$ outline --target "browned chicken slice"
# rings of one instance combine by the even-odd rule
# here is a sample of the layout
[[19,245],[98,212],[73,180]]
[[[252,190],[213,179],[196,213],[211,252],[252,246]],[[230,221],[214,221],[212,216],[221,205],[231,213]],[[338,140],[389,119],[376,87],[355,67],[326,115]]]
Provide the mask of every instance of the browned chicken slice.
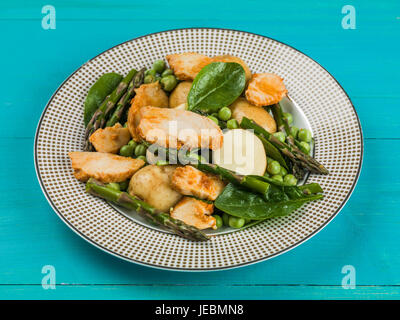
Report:
[[211,228],[216,229],[216,222],[215,218],[211,216],[213,209],[214,205],[194,198],[188,197],[184,197],[172,210],[170,214],[173,218],[180,220],[184,222],[189,225],[193,226],[199,229],[204,229]]
[[256,106],[266,106],[278,103],[286,94],[287,90],[285,86],[282,78],[275,74],[271,73],[263,73],[261,74],[253,74],[253,75],[248,85],[248,87],[245,93],[247,100],[252,104]]
[[117,153],[122,146],[126,145],[129,141],[131,137],[128,128],[124,128],[118,123],[111,127],[107,127],[104,129],[101,128],[97,130],[91,135],[89,139],[92,144],[98,152],[113,153]]
[[225,187],[225,183],[221,179],[215,175],[203,172],[193,167],[193,166],[188,165],[184,167],[180,167],[176,168],[172,176],[171,183],[173,188],[180,193],[184,195],[194,196],[201,199],[215,200]]
[[90,178],[94,178],[104,183],[121,182],[131,178],[136,171],[144,165],[144,161],[139,159],[135,159],[124,157],[109,153],[91,152],[70,152],[69,155],[72,163],[72,167],[74,170],[74,174],[77,179],[84,182]]
[[140,108],[145,106],[162,107],[169,107],[169,101],[168,97],[162,88],[158,81],[154,83],[146,84],[141,85],[138,89],[135,89],[136,95],[132,100],[128,115],[128,128],[130,133],[132,137],[135,141],[139,141],[139,137],[136,132],[136,128],[137,122],[135,118],[136,113]]
[[193,80],[201,69],[205,66],[213,62],[212,58],[208,57],[204,55],[192,52],[183,53],[167,55],[166,58],[170,67],[174,72],[175,76],[180,80]]
[[193,112],[184,110],[165,108],[143,107],[136,113],[136,119],[138,123],[137,128],[137,132],[142,138],[151,143],[156,143],[164,147],[179,148],[184,145],[190,149],[198,147],[204,148],[217,149],[221,148],[223,141],[223,135],[219,126],[210,119]]

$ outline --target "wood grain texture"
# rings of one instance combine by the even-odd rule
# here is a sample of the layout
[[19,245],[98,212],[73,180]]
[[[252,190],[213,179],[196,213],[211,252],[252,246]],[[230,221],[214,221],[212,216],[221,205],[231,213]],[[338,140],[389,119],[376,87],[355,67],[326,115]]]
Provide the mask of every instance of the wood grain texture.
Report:
[[[398,240],[400,236],[400,172],[393,170],[400,157],[399,104],[400,62],[399,58],[400,6],[398,1],[374,1],[354,4],[357,11],[357,30],[344,30],[341,26],[342,1],[290,1],[285,4],[265,1],[247,1],[244,7],[240,1],[231,1],[228,7],[224,1],[202,1],[202,6],[175,1],[146,2],[118,0],[114,1],[51,1],[57,11],[57,30],[42,30],[41,25],[41,1],[12,1],[0,3],[0,27],[3,43],[8,45],[1,52],[2,69],[0,106],[4,120],[0,129],[0,147],[3,151],[0,165],[0,298],[75,298],[116,299],[233,298],[318,299],[329,298],[346,299],[399,298],[400,285]],[[32,156],[34,135],[38,119],[47,101],[65,78],[87,60],[116,44],[149,33],[168,29],[197,26],[230,28],[263,34],[291,45],[317,60],[341,83],[350,96],[360,117],[365,139],[364,165],[359,182],[350,200],[340,214],[318,235],[290,252],[268,261],[234,270],[193,274],[155,270],[121,261],[91,246],[69,230],[50,208],[42,194],[35,175]],[[41,289],[41,267],[48,264],[54,265],[57,273],[57,290]],[[355,266],[357,273],[357,289],[347,291],[341,287],[342,267],[349,264]]]

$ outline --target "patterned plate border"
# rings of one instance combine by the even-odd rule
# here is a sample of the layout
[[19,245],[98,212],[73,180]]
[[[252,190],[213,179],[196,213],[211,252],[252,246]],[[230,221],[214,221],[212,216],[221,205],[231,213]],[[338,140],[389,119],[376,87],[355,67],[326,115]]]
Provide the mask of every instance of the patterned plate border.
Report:
[[[210,271],[231,269],[253,264],[270,259],[291,250],[311,238],[324,228],[342,209],[349,199],[358,181],[360,175],[363,159],[364,144],[363,143],[363,135],[360,120],[353,104],[349,96],[337,80],[321,65],[316,61],[307,55],[293,47],[277,40],[255,33],[231,29],[221,28],[184,28],[167,30],[153,33],[131,39],[107,49],[91,59],[72,73],[68,78],[64,80],[51,97],[42,113],[36,130],[34,144],[34,162],[36,174],[41,188],[46,198],[50,205],[60,218],[77,234],[84,239],[98,248],[110,254],[127,261],[141,265],[160,269],[182,271]],[[44,117],[53,99],[64,85],[78,72],[86,65],[105,53],[117,47],[136,40],[151,36],[172,32],[186,31],[184,30],[194,30],[219,31],[237,32],[264,38],[285,46],[310,59],[326,72],[336,83],[340,88],[350,103],[357,121],[358,128],[360,136],[360,151],[357,172],[349,191],[344,199],[337,208],[335,212],[318,228],[304,238],[289,246],[281,250],[267,256],[241,263],[224,266],[201,268],[196,267],[192,268],[187,268],[163,266],[158,264],[145,262],[130,258],[111,250],[96,242],[77,229],[71,222],[67,220],[54,203],[45,187],[40,171],[39,167],[37,150],[39,133]]]

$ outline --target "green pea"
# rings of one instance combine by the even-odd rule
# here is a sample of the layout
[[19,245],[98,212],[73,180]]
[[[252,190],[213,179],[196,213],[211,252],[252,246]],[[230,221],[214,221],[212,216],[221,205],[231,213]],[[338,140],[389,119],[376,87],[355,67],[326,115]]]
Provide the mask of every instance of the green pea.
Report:
[[289,174],[285,176],[283,180],[284,183],[289,185],[291,186],[295,186],[297,183],[297,179],[293,176],[295,175]]
[[267,157],[267,164],[269,165],[271,162],[275,161],[275,160],[269,157]]
[[107,186],[107,188],[118,191],[120,191],[120,185],[117,183],[109,183],[105,186]]
[[121,147],[119,153],[122,156],[128,157],[132,157],[134,152],[134,148],[135,149],[133,146],[125,145]]
[[223,222],[225,226],[229,226],[229,221],[230,215],[226,213],[223,213],[222,218]]
[[293,118],[292,114],[285,112],[283,114],[283,118],[286,119],[289,125],[293,122]]
[[221,228],[223,225],[223,221],[221,217],[222,216],[217,215],[213,215],[213,217],[214,217],[216,221],[216,225],[217,229]]
[[286,176],[288,172],[287,171],[282,165],[281,168],[280,174],[282,177]]
[[167,75],[173,75],[173,71],[170,69],[166,69],[162,72],[161,77],[169,76]]
[[231,119],[227,121],[227,128],[230,129],[236,129],[240,126],[239,125],[236,119]]
[[162,60],[157,60],[153,63],[152,67],[156,72],[160,74],[164,71],[165,67],[165,62]]
[[157,166],[164,166],[169,164],[169,162],[165,160],[158,160],[156,163]]
[[129,185],[129,180],[124,180],[126,181],[123,181],[119,183],[120,189],[120,190],[124,191],[127,190],[127,189]]
[[301,150],[302,151],[307,154],[309,154],[311,148],[310,144],[304,141],[301,141],[300,144],[300,146],[299,146]]
[[290,133],[293,137],[294,138],[296,139],[299,131],[299,128],[295,126],[292,126],[290,129]]
[[229,218],[229,226],[233,228],[239,228],[243,227],[245,223],[245,219],[232,216],[230,217]]
[[298,134],[298,139],[302,141],[309,142],[311,141],[312,136],[310,131],[306,129],[300,129],[299,133]]
[[144,145],[140,144],[136,146],[134,152],[136,157],[143,156],[146,154],[146,147]]
[[146,75],[144,78],[144,83],[146,84],[148,84],[152,83],[156,81],[156,77],[152,75]]
[[276,175],[280,173],[281,167],[278,161],[273,161],[269,163],[267,169],[269,174],[270,173],[272,175]]
[[171,75],[166,75],[168,76],[162,77],[161,81],[160,81],[162,86],[164,90],[169,92],[173,90],[176,86],[177,84],[177,80],[175,76]]
[[208,118],[215,122],[218,126],[219,124],[219,120],[215,117],[211,115],[209,116],[208,117]]
[[136,158],[142,160],[145,162],[147,162],[147,158],[143,155],[141,155]]
[[157,74],[156,70],[152,69],[147,70],[145,72],[145,76],[149,75],[156,76],[156,72]]
[[277,138],[279,141],[284,142],[285,142],[285,140],[286,138],[284,133],[282,132],[276,132],[272,134],[274,135],[273,136]]
[[218,115],[219,119],[223,120],[224,121],[228,121],[231,117],[232,113],[230,108],[226,107],[224,107],[219,110]]
[[282,175],[276,174],[278,175],[273,175],[271,178],[277,181],[282,182],[283,182],[283,178]]
[[128,143],[128,146],[132,146],[134,149],[137,145],[136,141],[132,140],[131,139]]

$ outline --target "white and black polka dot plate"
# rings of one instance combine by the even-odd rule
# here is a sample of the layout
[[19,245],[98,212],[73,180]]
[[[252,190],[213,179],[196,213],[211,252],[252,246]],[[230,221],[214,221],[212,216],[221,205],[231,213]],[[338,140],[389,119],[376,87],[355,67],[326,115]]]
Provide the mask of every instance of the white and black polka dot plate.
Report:
[[[179,270],[216,270],[242,266],[271,258],[295,247],[315,234],[330,222],[348,200],[356,184],[360,171],[363,152],[362,132],[357,114],[347,94],[334,78],[316,62],[292,47],[266,37],[241,31],[221,29],[196,28],[174,30],[152,34],[125,42],[106,51],[86,63],[65,80],[49,101],[41,117],[36,133],[34,150],[37,175],[45,195],[54,210],[68,226],[83,238],[106,252],[132,262],[159,268]],[[67,152],[81,150],[84,132],[83,119],[83,103],[88,89],[101,74],[112,71],[125,74],[132,68],[150,67],[152,62],[169,54],[188,51],[199,52],[210,56],[229,54],[241,57],[249,66],[253,72],[273,72],[283,77],[291,98],[298,104],[312,128],[316,142],[315,157],[331,171],[329,176],[310,175],[307,182],[318,182],[323,188],[326,196],[323,200],[309,203],[289,216],[272,219],[241,231],[214,236],[210,241],[201,243],[188,241],[179,237],[140,224],[120,213],[107,203],[86,193],[83,184],[74,179]]]

